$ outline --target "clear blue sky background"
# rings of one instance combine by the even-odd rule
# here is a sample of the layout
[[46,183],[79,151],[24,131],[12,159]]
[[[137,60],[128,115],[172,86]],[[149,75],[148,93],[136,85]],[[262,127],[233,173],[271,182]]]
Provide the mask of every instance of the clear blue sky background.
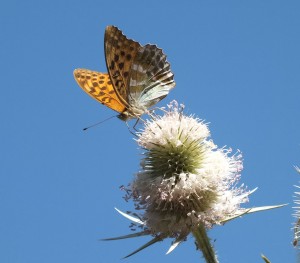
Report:
[[[165,51],[172,66],[177,86],[159,105],[163,106],[174,99],[185,104],[187,113],[193,113],[210,123],[212,137],[219,146],[226,145],[242,151],[244,156],[244,168],[241,181],[251,189],[259,187],[246,207],[290,203],[289,207],[248,216],[209,231],[222,262],[261,262],[260,253],[265,253],[273,262],[296,262],[296,253],[292,246],[292,205],[294,186],[300,177],[294,170],[293,165],[300,165],[300,1],[270,1],[232,1],[156,1],[77,1],[11,1],[2,2],[0,12],[1,131],[0,200],[0,262],[7,263],[90,262],[100,263],[121,262],[120,258],[147,242],[149,238],[104,242],[97,240],[129,233],[129,222],[115,211],[114,206],[126,211],[131,206],[123,200],[119,186],[129,183],[138,169],[140,152],[123,122],[114,119],[84,133],[82,128],[115,114],[90,98],[78,86],[73,78],[73,69],[80,67],[106,72],[103,48],[104,29],[108,25],[116,25],[129,37],[143,43],[155,43]],[[193,238],[190,239],[168,256],[164,255],[170,245],[171,239],[157,244],[125,261],[128,262],[201,262],[201,256],[195,249]]]

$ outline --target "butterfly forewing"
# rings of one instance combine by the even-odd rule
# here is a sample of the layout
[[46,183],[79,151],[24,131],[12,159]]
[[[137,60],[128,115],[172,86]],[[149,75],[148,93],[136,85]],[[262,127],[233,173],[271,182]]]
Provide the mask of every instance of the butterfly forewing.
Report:
[[94,71],[83,69],[76,69],[74,72],[74,76],[77,82],[82,89],[92,97],[101,103],[116,111],[120,113],[123,112],[126,108],[120,101],[114,89],[109,76],[107,73],[101,73]]
[[115,89],[117,94],[124,103],[129,107],[128,102],[128,94],[130,93],[129,80],[131,65],[134,59],[139,48],[141,47],[139,43],[129,39],[117,28],[113,26],[107,26],[105,33],[105,52],[107,68],[113,85]]

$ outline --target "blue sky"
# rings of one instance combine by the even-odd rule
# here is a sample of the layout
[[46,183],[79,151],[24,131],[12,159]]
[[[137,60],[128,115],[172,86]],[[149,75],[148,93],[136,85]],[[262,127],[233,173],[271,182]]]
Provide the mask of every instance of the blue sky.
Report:
[[[248,216],[215,228],[208,233],[213,240],[221,262],[261,262],[260,253],[266,254],[273,262],[296,262],[296,254],[291,244],[293,186],[300,178],[292,166],[300,163],[300,87],[300,1],[292,1],[171,1],[57,1],[19,1],[11,0],[1,4],[0,15],[0,64],[2,95],[0,99],[1,114],[0,217],[0,262],[10,263],[85,262],[120,262],[120,258],[147,242],[149,238],[104,242],[97,240],[129,233],[129,222],[116,213],[114,206],[125,211],[132,207],[123,200],[119,186],[128,184],[139,167],[140,152],[123,122],[114,119],[86,132],[81,129],[110,116],[114,113],[90,98],[77,86],[72,73],[75,68],[86,68],[106,72],[103,48],[104,29],[108,25],[116,25],[128,36],[143,44],[153,43],[164,49],[175,75],[176,87],[159,105],[163,106],[174,99],[185,104],[187,113],[193,113],[209,122],[213,140],[218,145],[242,150],[244,158],[244,169],[241,180],[249,189],[260,188],[251,197],[247,207],[290,203],[289,207]],[[170,244],[170,240],[157,244],[125,261],[131,262],[201,262],[200,255],[195,249],[194,242],[191,238],[169,255],[164,255]]]

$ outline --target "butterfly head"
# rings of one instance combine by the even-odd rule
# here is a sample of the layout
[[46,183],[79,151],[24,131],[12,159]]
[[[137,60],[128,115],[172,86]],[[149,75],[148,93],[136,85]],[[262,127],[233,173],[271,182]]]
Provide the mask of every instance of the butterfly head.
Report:
[[116,116],[123,121],[128,121],[128,120],[136,118],[140,118],[141,115],[145,113],[145,111],[147,110],[140,106],[141,107],[136,107],[132,105],[131,106],[129,109],[127,109],[118,115]]
[[118,118],[123,121],[127,121],[135,117],[136,116],[129,115],[128,112],[123,112],[125,113],[119,113],[121,114],[117,115],[117,119]]

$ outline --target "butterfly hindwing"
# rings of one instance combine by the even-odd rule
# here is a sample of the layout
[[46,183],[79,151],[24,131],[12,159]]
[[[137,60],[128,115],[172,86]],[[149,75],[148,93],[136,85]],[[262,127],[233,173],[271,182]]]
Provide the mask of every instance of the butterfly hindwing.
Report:
[[121,103],[114,89],[109,76],[107,73],[101,73],[94,71],[83,69],[76,69],[74,72],[74,76],[76,80],[79,85],[85,92],[98,101],[108,107],[120,113],[122,113],[126,108],[122,102]]
[[166,61],[166,56],[161,49],[154,45],[147,44],[146,46],[140,47],[134,60],[130,72],[130,78],[129,87],[130,85],[129,103],[138,102],[140,107],[147,108],[151,107],[165,97],[169,92],[175,85],[174,76],[170,69],[170,64]]

